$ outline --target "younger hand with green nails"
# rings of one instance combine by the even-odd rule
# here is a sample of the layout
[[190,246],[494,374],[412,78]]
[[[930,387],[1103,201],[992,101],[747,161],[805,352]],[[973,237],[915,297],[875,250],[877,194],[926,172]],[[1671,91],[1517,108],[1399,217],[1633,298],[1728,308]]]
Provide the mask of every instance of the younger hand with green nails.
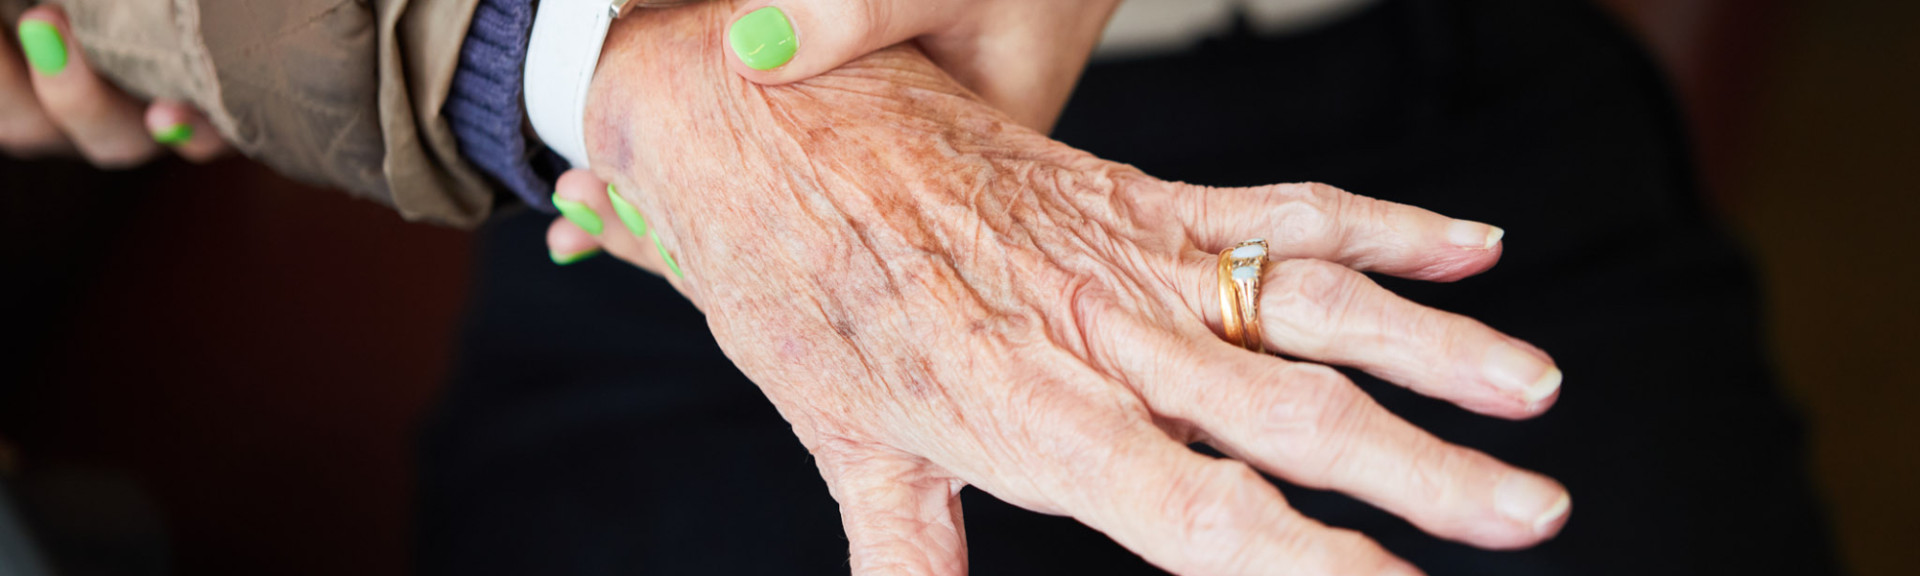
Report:
[[[564,174],[556,184],[556,191],[551,200],[562,216],[550,226],[547,241],[554,264],[565,266],[589,259],[605,251],[622,260],[676,279],[684,278],[684,272],[661,238],[659,230],[651,225],[641,211],[612,185],[599,180],[586,171],[576,170]],[[601,218],[601,214],[612,214],[614,219]]]
[[730,68],[752,82],[773,85],[797,82],[837,68],[854,59],[896,44],[913,42],[960,83],[1025,126],[1048,133],[1120,0],[754,0],[737,3],[727,34]]
[[232,150],[203,115],[184,103],[164,99],[144,104],[96,74],[79,47],[63,11],[56,6],[39,6],[24,12],[14,29],[16,42],[0,42],[0,153],[24,159],[75,154],[104,169],[130,168],[150,161],[169,149],[191,162],[207,162],[227,155]]

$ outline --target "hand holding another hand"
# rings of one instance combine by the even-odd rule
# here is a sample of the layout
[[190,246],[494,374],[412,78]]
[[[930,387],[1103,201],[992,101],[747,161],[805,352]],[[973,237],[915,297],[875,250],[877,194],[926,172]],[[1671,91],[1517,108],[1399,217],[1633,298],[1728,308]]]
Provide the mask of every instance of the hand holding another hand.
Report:
[[[1180,573],[1401,574],[1415,571],[1360,535],[1326,527],[1292,510],[1254,468],[1309,487],[1340,490],[1393,512],[1434,535],[1489,548],[1525,547],[1554,535],[1567,517],[1568,494],[1552,480],[1440,440],[1387,412],[1344,378],[1324,366],[1253,354],[1220,341],[1214,254],[1242,239],[1264,236],[1274,244],[1261,309],[1268,348],[1305,360],[1352,366],[1481,413],[1526,418],[1552,405],[1560,375],[1546,354],[1474,321],[1404,301],[1369,281],[1362,270],[1444,282],[1492,267],[1500,254],[1499,229],[1311,184],[1223,190],[1165,182],[1051,141],[970,94],[913,47],[890,48],[804,82],[779,86],[750,85],[721,65],[728,7],[703,4],[621,21],[610,39],[587,120],[594,164],[632,208],[624,220],[598,180],[578,172],[563,179],[559,195],[596,214],[598,238],[615,254],[664,274],[703,310],[725,352],[766,392],[813,455],[841,507],[857,573],[962,573],[967,565],[957,494],[967,484],[1034,511],[1074,516],[1164,568]],[[1183,445],[1197,440],[1217,447],[1237,460],[1208,459]],[[584,234],[558,222],[555,235]]]

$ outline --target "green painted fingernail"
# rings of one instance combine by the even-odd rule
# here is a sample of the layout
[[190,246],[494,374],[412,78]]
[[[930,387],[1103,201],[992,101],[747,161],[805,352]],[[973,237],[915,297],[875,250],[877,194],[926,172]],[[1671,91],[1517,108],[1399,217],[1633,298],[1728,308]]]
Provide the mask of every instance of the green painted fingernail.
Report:
[[674,257],[669,252],[660,239],[657,234],[649,234],[649,237],[652,241],[661,257],[676,277],[684,278],[685,276]]
[[56,75],[63,71],[68,62],[68,55],[64,40],[57,28],[50,23],[38,20],[26,20],[19,24],[18,35],[26,58],[32,67],[41,74],[47,76]]
[[628,230],[637,237],[644,237],[650,240],[672,273],[677,277],[684,278],[684,274],[676,260],[669,252],[657,233],[649,225],[639,210],[621,196],[613,185],[609,184],[607,191],[616,213]]
[[599,236],[603,230],[603,223],[593,209],[584,203],[569,200],[562,198],[556,193],[550,199],[565,218],[595,236]]
[[561,266],[565,266],[589,259],[600,254],[602,250],[596,246],[595,248],[572,254],[564,254],[550,250],[550,257],[553,263]]
[[186,143],[194,136],[194,130],[191,125],[184,123],[179,123],[153,134],[154,141],[163,145],[172,146]]
[[743,63],[756,70],[768,70],[785,65],[793,58],[797,50],[797,40],[790,22],[783,12],[777,7],[766,7],[743,16],[733,24],[729,32],[729,40],[732,50]]
[[629,232],[636,237],[644,237],[648,235],[649,227],[643,215],[630,203],[619,194],[613,185],[609,184],[607,191],[616,213]]

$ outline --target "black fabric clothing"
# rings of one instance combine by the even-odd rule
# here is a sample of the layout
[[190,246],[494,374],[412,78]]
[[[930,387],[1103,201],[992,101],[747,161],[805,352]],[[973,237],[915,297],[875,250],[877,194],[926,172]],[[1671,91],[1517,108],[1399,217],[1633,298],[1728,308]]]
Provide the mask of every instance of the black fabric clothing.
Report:
[[[1178,54],[1097,64],[1088,71],[1057,130],[1058,139],[1164,178],[1225,187],[1312,180],[1506,228],[1504,262],[1482,276],[1448,286],[1382,279],[1384,285],[1416,301],[1473,317],[1552,352],[1568,377],[1553,411],[1526,423],[1481,417],[1353,372],[1354,379],[1392,411],[1446,439],[1563,480],[1575,497],[1571,520],[1559,538],[1529,551],[1488,552],[1434,538],[1383,512],[1339,495],[1281,485],[1289,500],[1311,517],[1364,532],[1433,574],[1831,574],[1837,569],[1805,475],[1799,424],[1779,398],[1762,345],[1756,291],[1749,265],[1705,214],[1670,91],[1642,51],[1596,7],[1572,0],[1386,0],[1338,22],[1286,37],[1262,37],[1243,30]],[[542,240],[549,217],[528,213],[495,221],[483,231],[474,296],[455,377],[422,442],[422,574],[846,574],[848,566],[837,510],[809,457],[766,399],[719,353],[700,315],[662,281],[607,257],[563,269],[549,264]],[[1024,512],[969,488],[964,505],[974,575],[1160,573],[1103,536],[1072,521]]]

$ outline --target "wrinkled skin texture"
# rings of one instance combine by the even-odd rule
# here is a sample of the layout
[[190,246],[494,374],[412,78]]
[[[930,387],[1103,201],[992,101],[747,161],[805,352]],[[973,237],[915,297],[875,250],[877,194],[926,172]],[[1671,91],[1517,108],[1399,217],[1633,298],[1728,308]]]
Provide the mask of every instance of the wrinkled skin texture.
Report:
[[[1219,341],[1213,252],[1253,235],[1276,240],[1261,312],[1272,348],[1308,359],[1349,364],[1482,413],[1511,418],[1532,416],[1551,404],[1559,379],[1545,354],[1475,322],[1401,301],[1367,281],[1356,269],[1443,281],[1478,273],[1498,260],[1498,234],[1491,228],[1310,184],[1227,191],[1164,182],[1051,141],[980,101],[911,47],[890,48],[808,81],[773,87],[747,83],[727,69],[721,47],[730,8],[719,2],[622,19],[609,41],[589,110],[589,144],[596,171],[643,211],[686,274],[677,278],[613,219],[605,198],[579,196],[608,218],[607,250],[664,275],[705,312],[722,349],[762,388],[814,456],[842,511],[856,574],[959,574],[967,562],[957,491],[969,484],[1030,510],[1074,516],[1158,565],[1178,573],[1417,574],[1359,534],[1327,528],[1289,509],[1252,466],[1304,485],[1342,490],[1394,512],[1437,536],[1491,548],[1525,547],[1552,536],[1566,519],[1565,493],[1555,482],[1434,438],[1387,413],[1329,368],[1252,354]],[[1552,389],[1517,391],[1481,374],[1490,357],[1551,377]],[[561,182],[562,197],[594,190],[590,177],[573,173]],[[1186,441],[1207,441],[1237,458],[1217,461],[1187,449]]]

